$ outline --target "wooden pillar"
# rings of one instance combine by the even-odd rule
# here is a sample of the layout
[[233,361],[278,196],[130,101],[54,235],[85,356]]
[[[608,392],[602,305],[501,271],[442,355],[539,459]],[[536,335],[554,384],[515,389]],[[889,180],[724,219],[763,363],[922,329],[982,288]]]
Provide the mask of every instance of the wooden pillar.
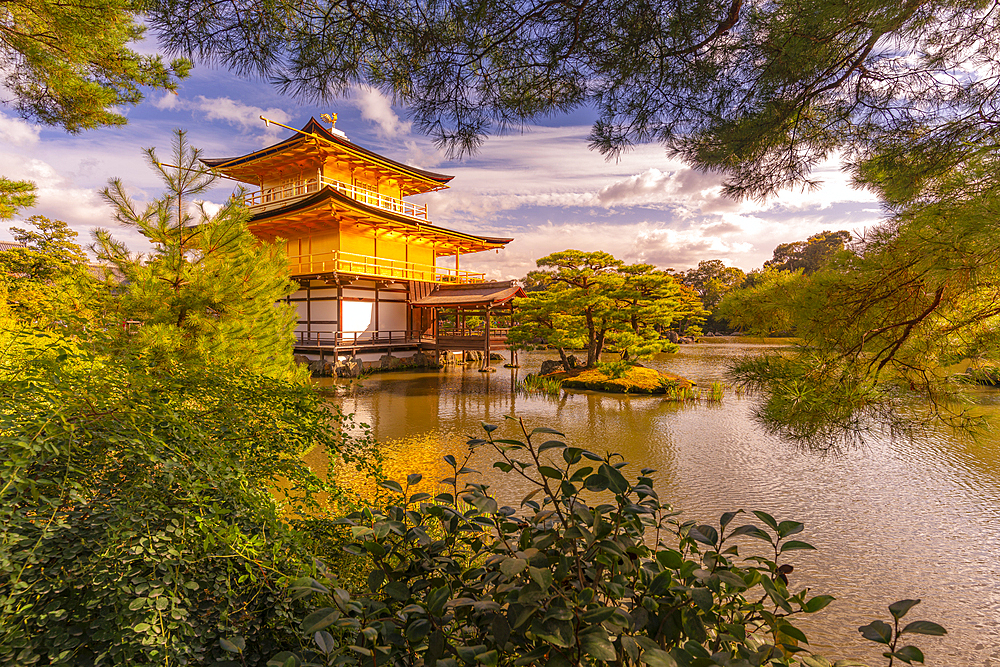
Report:
[[343,328],[343,288],[338,281],[337,292],[337,327],[334,335],[335,345],[338,339],[342,337],[344,329]]
[[[308,280],[306,286],[306,321],[307,329],[306,336],[307,342],[311,340],[311,332],[312,334],[311,326],[312,321],[311,312],[311,280]],[[317,338],[317,344],[319,342]]]
[[491,311],[489,305],[487,305],[485,311],[485,343],[484,362],[483,367],[490,367],[490,342],[491,320]]
[[375,339],[378,340],[379,338],[380,327],[379,320],[379,283],[376,279],[375,283],[374,306]]

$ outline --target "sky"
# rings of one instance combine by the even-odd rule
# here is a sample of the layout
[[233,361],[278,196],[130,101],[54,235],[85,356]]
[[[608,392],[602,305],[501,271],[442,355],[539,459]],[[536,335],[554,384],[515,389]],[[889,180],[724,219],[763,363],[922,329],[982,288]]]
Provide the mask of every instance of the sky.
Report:
[[[224,69],[198,65],[176,92],[151,91],[140,105],[125,110],[128,125],[73,134],[23,121],[8,107],[0,106],[0,176],[38,184],[38,203],[19,217],[38,214],[66,221],[87,245],[95,228],[106,227],[136,251],[144,250],[143,240],[135,231],[117,226],[99,191],[113,177],[121,178],[137,201],[150,200],[162,190],[141,149],[156,146],[165,161],[175,128],[186,129],[191,144],[202,148],[206,157],[235,157],[289,137],[289,131],[273,125],[266,128],[259,115],[297,128],[323,113],[338,113],[337,126],[355,143],[402,162],[455,176],[449,189],[410,198],[427,206],[432,223],[467,233],[515,238],[504,250],[462,257],[462,267],[498,280],[523,277],[540,257],[561,250],[606,251],[625,261],[647,263],[683,271],[703,260],[718,259],[747,271],[761,266],[778,244],[801,240],[821,231],[847,229],[858,235],[879,222],[884,213],[870,192],[854,189],[835,161],[822,164],[814,175],[824,184],[811,192],[784,191],[763,203],[722,198],[720,176],[700,173],[668,158],[659,144],[639,145],[614,162],[587,148],[592,116],[587,110],[555,117],[506,135],[490,137],[475,156],[449,161],[429,138],[414,131],[405,111],[377,91],[355,88],[348,97],[320,106],[284,96],[265,82],[237,78]],[[222,181],[204,196],[208,202],[221,203],[232,193],[231,183]],[[12,240],[7,227],[21,224],[0,225],[0,240]]]

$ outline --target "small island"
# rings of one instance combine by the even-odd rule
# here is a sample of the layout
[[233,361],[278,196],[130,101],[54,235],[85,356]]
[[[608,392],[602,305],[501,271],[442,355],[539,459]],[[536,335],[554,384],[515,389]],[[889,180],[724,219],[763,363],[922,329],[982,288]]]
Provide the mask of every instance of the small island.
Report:
[[641,394],[675,394],[694,389],[695,383],[683,377],[638,365],[630,366],[621,373],[608,368],[618,364],[608,364],[592,368],[579,368],[568,372],[564,371],[550,374],[546,377],[561,381],[561,387],[571,389],[582,389],[616,393]]

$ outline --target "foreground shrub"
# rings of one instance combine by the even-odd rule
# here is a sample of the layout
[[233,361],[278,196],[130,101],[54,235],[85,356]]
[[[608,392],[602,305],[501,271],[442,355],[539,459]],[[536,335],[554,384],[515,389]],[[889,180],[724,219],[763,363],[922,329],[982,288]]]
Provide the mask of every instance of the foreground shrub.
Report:
[[[0,664],[95,665],[216,664],[231,657],[219,640],[237,634],[248,639],[244,664],[263,664],[272,653],[301,644],[283,579],[309,566],[312,557],[284,521],[289,513],[309,511],[316,493],[336,491],[310,472],[300,458],[305,449],[318,444],[334,455],[343,451],[337,419],[323,410],[318,396],[307,387],[235,369],[150,368],[127,356],[112,357],[51,332],[28,331],[5,338],[0,368]],[[274,501],[276,479],[285,491],[283,506]]]
[[[433,497],[409,491],[421,478],[411,474],[405,486],[389,481],[383,485],[399,495],[384,511],[364,510],[344,519],[355,539],[347,550],[371,561],[367,596],[351,596],[329,572],[326,578],[301,577],[290,589],[295,598],[314,598],[316,608],[302,619],[301,630],[313,642],[310,650],[278,653],[270,664],[286,667],[305,665],[425,665],[433,667],[468,665],[646,665],[658,667],[793,665],[829,667],[832,663],[807,651],[808,639],[795,624],[796,617],[821,612],[834,598],[789,587],[787,554],[814,548],[796,537],[804,525],[753,511],[756,522],[735,524],[742,511],[725,513],[716,526],[683,521],[655,493],[652,470],[642,469],[634,482],[626,478],[625,462],[564,444],[553,429],[522,430],[524,439],[494,439],[495,425],[483,424],[487,438],[469,440],[470,448],[491,447],[500,458],[494,465],[505,473],[519,475],[535,487],[516,507],[500,506],[484,484],[460,481],[474,471],[448,456],[454,474],[444,482],[451,488]],[[921,620],[899,628],[899,620],[917,601],[892,604],[893,626],[878,620],[860,629],[865,637],[885,645],[888,661],[923,661],[919,648],[899,645],[901,635],[945,633],[939,625]],[[763,552],[741,557],[749,542],[763,546]],[[239,654],[242,636],[227,644]],[[838,660],[837,667],[860,663]]]

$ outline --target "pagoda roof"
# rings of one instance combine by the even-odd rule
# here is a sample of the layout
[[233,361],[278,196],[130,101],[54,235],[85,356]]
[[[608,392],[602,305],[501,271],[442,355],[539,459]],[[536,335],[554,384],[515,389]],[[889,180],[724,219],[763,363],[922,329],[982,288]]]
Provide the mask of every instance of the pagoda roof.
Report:
[[357,224],[368,225],[381,229],[419,235],[453,247],[461,252],[475,252],[502,247],[514,238],[480,236],[448,229],[370,205],[350,197],[331,187],[324,187],[314,194],[294,200],[290,205],[255,214],[248,223],[253,231],[278,236],[285,230],[297,227],[300,223],[296,218],[306,218],[327,206],[336,206],[344,217],[354,217]]
[[268,168],[274,163],[287,157],[302,157],[315,151],[317,145],[327,148],[339,157],[391,174],[408,182],[408,187],[403,188],[406,195],[417,194],[446,188],[454,176],[430,171],[407,165],[355,144],[349,140],[330,131],[314,118],[310,119],[302,129],[281,142],[241,156],[224,158],[204,158],[200,161],[209,167],[223,172],[230,177],[243,182],[257,185],[260,171]]
[[506,304],[514,298],[527,296],[522,287],[515,281],[499,281],[482,283],[462,284],[444,284],[436,286],[434,290],[424,297],[412,302],[413,306],[420,307],[486,306],[491,307]]

